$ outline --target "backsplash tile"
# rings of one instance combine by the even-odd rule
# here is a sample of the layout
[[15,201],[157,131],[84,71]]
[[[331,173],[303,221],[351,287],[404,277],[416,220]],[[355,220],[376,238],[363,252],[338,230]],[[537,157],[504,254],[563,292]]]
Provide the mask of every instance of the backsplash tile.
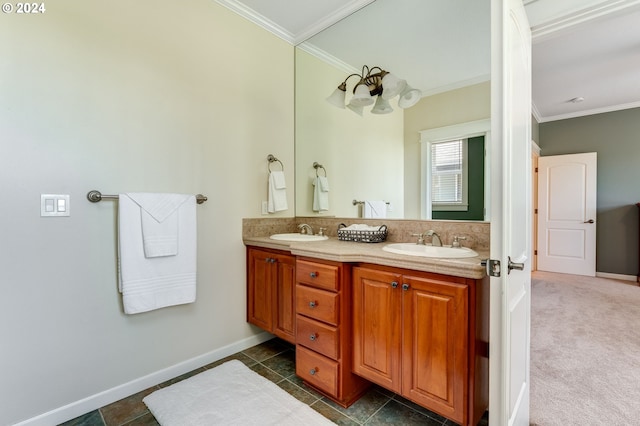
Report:
[[395,219],[391,220],[379,219],[308,217],[297,217],[293,218],[243,218],[243,238],[252,237],[264,237],[278,233],[298,232],[298,225],[304,223],[309,224],[317,234],[320,227],[325,228],[326,235],[336,238],[339,224],[343,223],[348,226],[352,224],[361,223],[374,226],[385,224],[388,228],[387,242],[408,242],[418,240],[413,234],[433,230],[439,235],[445,245],[450,245],[454,236],[467,238],[461,241],[461,245],[476,250],[489,250],[490,234],[490,223],[486,222],[460,221],[447,221],[401,220]]

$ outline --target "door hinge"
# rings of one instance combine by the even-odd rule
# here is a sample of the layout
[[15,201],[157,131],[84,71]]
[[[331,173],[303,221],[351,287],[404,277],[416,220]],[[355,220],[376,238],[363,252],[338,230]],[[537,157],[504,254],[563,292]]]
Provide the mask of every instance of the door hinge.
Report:
[[500,277],[500,260],[486,259],[481,261],[481,265],[486,267],[486,271],[489,276],[494,277]]
[[537,255],[538,254],[536,249],[535,251],[534,249],[534,255]]
[[538,173],[538,167],[535,167],[535,172]]
[[536,209],[538,208],[534,209],[534,213],[537,214],[538,214],[538,209]]

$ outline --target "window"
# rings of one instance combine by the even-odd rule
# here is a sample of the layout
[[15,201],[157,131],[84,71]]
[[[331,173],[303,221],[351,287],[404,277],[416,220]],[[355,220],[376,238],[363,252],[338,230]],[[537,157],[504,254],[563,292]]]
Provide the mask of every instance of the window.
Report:
[[457,140],[446,141],[431,144],[431,188],[432,210],[467,210],[467,139],[459,139]]
[[[488,151],[491,145],[490,131],[491,127],[491,119],[485,119],[420,131],[420,189],[421,219],[432,220],[432,211],[438,211],[437,218],[456,220],[473,216],[473,220],[480,216],[485,220],[490,220],[490,197]],[[482,144],[475,143],[478,137],[482,137]],[[451,151],[451,158],[446,154]],[[476,166],[480,163],[480,169]]]

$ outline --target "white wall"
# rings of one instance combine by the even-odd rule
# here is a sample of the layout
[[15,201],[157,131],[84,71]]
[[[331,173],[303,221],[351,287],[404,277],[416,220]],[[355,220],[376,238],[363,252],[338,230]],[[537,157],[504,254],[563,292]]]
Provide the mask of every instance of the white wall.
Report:
[[[171,366],[216,351],[255,335],[259,331],[245,324],[245,255],[241,237],[242,218],[260,216],[260,201],[266,199],[267,155],[272,152],[288,166],[287,179],[293,182],[293,47],[210,0],[195,0],[188,2],[60,0],[46,3],[47,11],[43,15],[23,16],[3,14],[0,18],[0,196],[4,204],[0,219],[0,425],[19,422],[109,390]],[[123,315],[116,277],[116,202],[89,203],[84,196],[91,188],[111,193],[142,191],[204,193],[210,201],[198,207],[198,302],[136,315]],[[71,195],[71,216],[67,218],[40,218],[40,193],[59,193]],[[293,207],[279,216],[294,216]],[[293,201],[293,185],[287,193]]]

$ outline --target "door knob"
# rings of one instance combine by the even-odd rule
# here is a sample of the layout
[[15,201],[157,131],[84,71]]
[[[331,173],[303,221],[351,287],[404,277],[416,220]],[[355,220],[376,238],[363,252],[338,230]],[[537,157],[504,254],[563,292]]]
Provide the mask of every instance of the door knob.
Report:
[[519,270],[524,270],[524,263],[518,263],[512,262],[512,261],[509,255],[508,260],[508,273],[510,273],[510,271],[514,269]]
[[593,219],[589,219],[589,220],[582,222],[586,224],[588,224],[586,223],[593,224],[594,222],[594,220]]

